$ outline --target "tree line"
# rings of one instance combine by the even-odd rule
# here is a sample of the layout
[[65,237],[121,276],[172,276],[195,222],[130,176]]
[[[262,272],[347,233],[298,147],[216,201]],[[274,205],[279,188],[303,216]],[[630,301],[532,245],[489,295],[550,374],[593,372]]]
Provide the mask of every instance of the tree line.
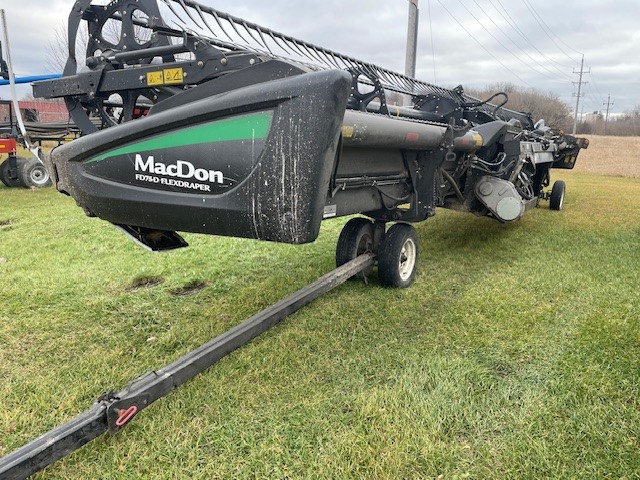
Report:
[[578,123],[577,131],[584,134],[606,135],[619,136],[640,136],[640,105],[636,105],[633,109],[625,112],[621,115],[612,118],[611,116],[606,120],[604,115],[600,111],[590,115],[589,121],[584,120]]
[[[532,88],[527,89],[508,83],[496,83],[480,89],[466,89],[466,93],[481,99],[487,98],[497,92],[504,92],[508,95],[509,100],[505,107],[513,110],[531,113],[534,121],[544,119],[546,125],[563,129],[567,132],[572,132],[574,119],[572,114],[571,107],[561,100],[558,95],[551,92],[545,92]],[[640,136],[640,104],[626,112],[622,115],[614,117],[610,116],[606,122],[604,115],[600,112],[589,115],[588,119],[583,119],[577,123],[577,134],[587,134],[625,136]]]
[[496,92],[505,92],[508,96],[508,101],[503,107],[513,110],[532,114],[531,115],[535,122],[543,118],[546,125],[562,129],[571,133],[573,126],[573,117],[571,114],[570,107],[559,98],[559,96],[552,92],[545,92],[532,88],[526,89],[507,82],[503,83],[495,83],[479,89],[465,89],[466,93],[480,99],[488,98]]

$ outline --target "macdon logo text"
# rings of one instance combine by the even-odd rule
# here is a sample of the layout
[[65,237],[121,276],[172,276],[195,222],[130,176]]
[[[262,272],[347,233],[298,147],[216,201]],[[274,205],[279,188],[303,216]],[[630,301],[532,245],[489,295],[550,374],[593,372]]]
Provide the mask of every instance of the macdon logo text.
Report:
[[145,172],[154,173],[157,175],[165,175],[169,177],[185,178],[198,180],[202,182],[217,183],[221,184],[224,183],[224,176],[222,172],[218,170],[206,170],[203,168],[196,168],[191,162],[187,162],[183,160],[179,160],[173,165],[168,165],[154,160],[153,155],[149,155],[146,161],[142,160],[142,155],[136,152],[135,168],[137,172]]
[[165,164],[160,162],[156,162],[152,155],[147,156],[145,161],[140,154],[136,154],[134,167],[137,172],[147,172],[151,174],[166,176],[186,180],[177,180],[155,177],[151,175],[136,174],[136,179],[142,181],[198,190],[210,191],[209,185],[192,182],[187,180],[194,180],[205,182],[220,184],[224,184],[224,173],[220,171],[197,168],[191,163],[187,161],[178,160],[175,164]]

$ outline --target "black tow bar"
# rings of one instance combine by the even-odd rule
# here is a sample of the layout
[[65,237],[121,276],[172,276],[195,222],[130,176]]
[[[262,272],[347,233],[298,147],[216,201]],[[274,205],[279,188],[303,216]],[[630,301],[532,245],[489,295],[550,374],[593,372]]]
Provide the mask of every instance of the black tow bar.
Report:
[[107,431],[117,432],[130,422],[140,411],[203,371],[234,350],[244,345],[282,320],[320,296],[343,283],[352,276],[373,265],[376,256],[371,253],[365,253],[320,278],[316,281],[264,310],[158,371],[151,371],[134,380],[122,392],[108,393],[98,398],[91,408],[65,423],[0,459],[0,480],[24,479],[74,451]]

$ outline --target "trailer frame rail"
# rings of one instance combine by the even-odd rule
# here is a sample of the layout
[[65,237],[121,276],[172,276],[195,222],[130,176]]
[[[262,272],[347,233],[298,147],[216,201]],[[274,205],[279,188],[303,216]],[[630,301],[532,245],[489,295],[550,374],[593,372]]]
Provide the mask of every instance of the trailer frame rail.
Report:
[[373,266],[376,258],[375,254],[367,252],[326,274],[319,279],[253,316],[245,321],[176,360],[160,370],[148,372],[134,380],[120,392],[109,392],[100,396],[89,409],[0,459],[0,478],[7,480],[24,479],[78,449],[87,443],[108,431],[116,433],[126,426],[139,412],[211,366],[236,349],[246,344],[290,315],[357,274]]

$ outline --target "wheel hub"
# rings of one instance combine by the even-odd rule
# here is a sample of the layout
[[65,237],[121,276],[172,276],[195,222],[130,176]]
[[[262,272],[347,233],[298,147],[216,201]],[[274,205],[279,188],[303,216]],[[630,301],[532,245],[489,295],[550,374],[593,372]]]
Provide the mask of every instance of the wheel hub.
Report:
[[399,270],[400,276],[403,280],[407,280],[412,273],[415,265],[416,259],[416,246],[414,242],[409,238],[405,243],[402,249],[399,262]]

